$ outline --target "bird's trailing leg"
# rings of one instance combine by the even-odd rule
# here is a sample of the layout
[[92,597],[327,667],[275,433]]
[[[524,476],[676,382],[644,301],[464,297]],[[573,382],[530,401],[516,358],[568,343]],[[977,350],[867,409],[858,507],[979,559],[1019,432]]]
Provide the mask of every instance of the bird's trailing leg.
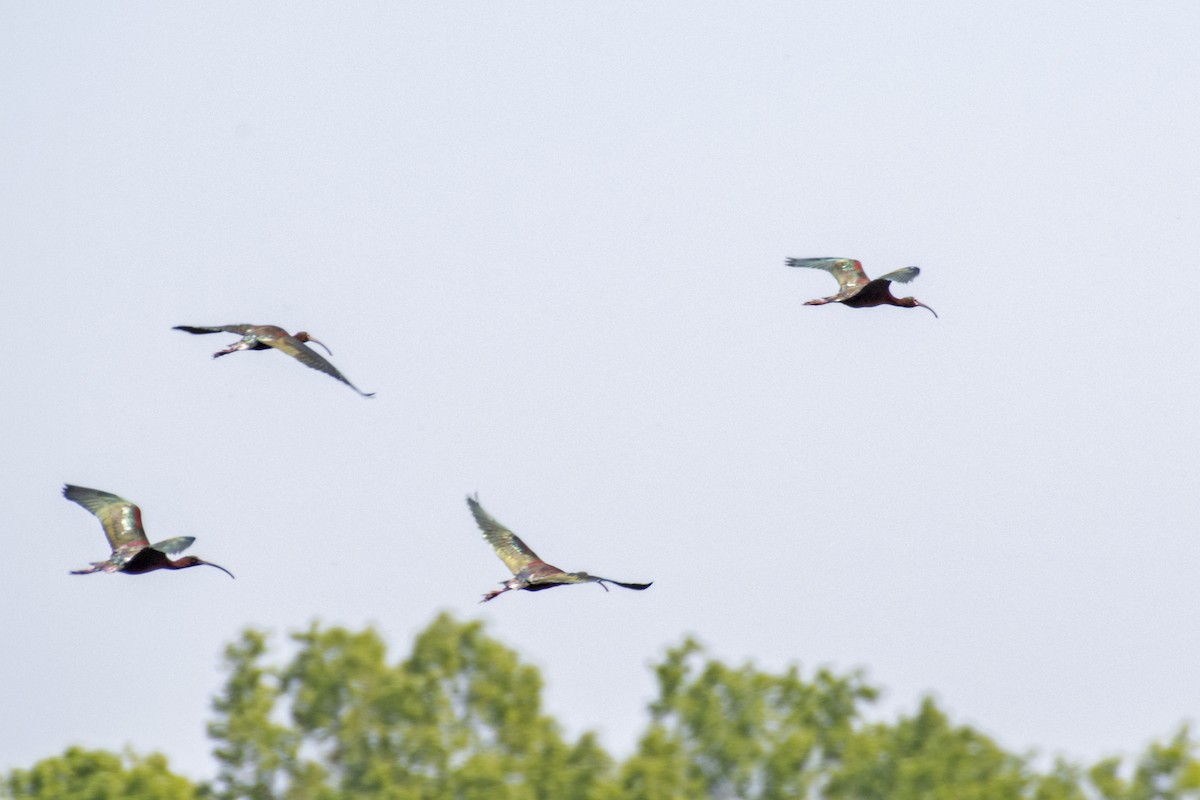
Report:
[[244,338],[224,349],[213,354],[213,359],[242,350],[250,348],[254,345],[255,341],[252,336],[250,339]]
[[508,586],[504,586],[504,588],[498,590],[494,590],[485,594],[480,602],[486,602],[491,600],[512,588]]
[[487,593],[480,602],[486,602],[507,591],[512,590],[525,588],[529,586],[528,576],[525,570],[522,571],[512,578],[501,583],[503,588]]
[[89,567],[77,570],[70,571],[70,574],[77,575],[89,574],[102,571],[107,572],[111,572],[116,570],[111,565],[106,562],[92,562]]

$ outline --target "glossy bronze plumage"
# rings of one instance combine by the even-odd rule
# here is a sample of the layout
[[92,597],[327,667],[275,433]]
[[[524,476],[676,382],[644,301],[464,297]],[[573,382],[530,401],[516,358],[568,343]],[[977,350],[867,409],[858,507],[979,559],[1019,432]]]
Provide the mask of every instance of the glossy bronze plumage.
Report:
[[644,590],[653,583],[628,583],[597,577],[584,572],[566,572],[543,561],[515,534],[490,516],[480,505],[476,497],[467,496],[467,503],[486,540],[515,577],[501,583],[504,588],[486,593],[481,602],[486,602],[507,591],[515,589],[538,591],[563,585],[596,582],[607,591],[606,582],[634,590]]
[[826,258],[790,258],[785,261],[788,266],[822,269],[833,275],[840,285],[838,293],[829,297],[807,301],[805,305],[819,305],[834,302],[855,308],[880,306],[885,304],[902,307],[924,307],[938,316],[932,308],[911,297],[897,298],[892,295],[890,288],[891,282],[908,283],[920,273],[920,268],[912,266],[899,269],[872,280],[868,278],[859,261],[853,259],[824,257]]
[[212,354],[215,358],[242,350],[255,350],[276,349],[296,359],[306,366],[324,373],[342,382],[364,397],[373,397],[374,393],[362,392],[326,359],[305,344],[310,341],[321,346],[333,355],[324,344],[304,331],[299,332],[293,336],[278,326],[239,324],[220,326],[175,326],[174,329],[196,334],[205,334],[221,332],[237,333],[242,338],[225,349]]
[[72,571],[71,574],[88,574],[100,571],[140,574],[160,569],[176,570],[202,565],[212,566],[233,577],[232,573],[220,566],[193,556],[173,560],[168,557],[186,550],[196,540],[189,536],[171,538],[151,545],[145,535],[139,507],[130,501],[108,492],[72,485],[64,485],[63,496],[85,508],[99,519],[112,550],[111,557],[107,561],[93,562],[88,568]]

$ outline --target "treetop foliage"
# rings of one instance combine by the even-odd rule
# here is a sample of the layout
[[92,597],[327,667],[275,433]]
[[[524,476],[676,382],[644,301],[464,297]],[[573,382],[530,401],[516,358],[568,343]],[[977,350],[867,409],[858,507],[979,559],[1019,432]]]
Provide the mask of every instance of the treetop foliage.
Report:
[[818,669],[806,678],[795,665],[773,674],[749,664],[733,667],[708,656],[697,641],[687,638],[654,666],[658,695],[649,705],[647,725],[632,754],[618,762],[589,731],[572,740],[541,706],[541,674],[509,648],[486,634],[481,622],[461,622],[443,613],[417,636],[406,659],[389,660],[384,638],[371,627],[358,632],[315,624],[290,636],[289,657],[273,653],[267,632],[248,629],[224,650],[225,684],[213,701],[214,717],[208,726],[217,767],[214,781],[199,784],[170,772],[166,758],[70,748],[63,754],[11,772],[0,781],[0,798],[39,800],[200,800],[673,800],[802,800],[820,798],[831,800],[1174,800],[1200,797],[1200,762],[1187,726],[1165,743],[1153,743],[1132,763],[1111,757],[1088,767],[1057,761],[1047,770],[1036,769],[1030,757],[1006,751],[988,736],[968,726],[955,725],[930,697],[894,722],[864,722],[864,711],[879,693],[858,673]]

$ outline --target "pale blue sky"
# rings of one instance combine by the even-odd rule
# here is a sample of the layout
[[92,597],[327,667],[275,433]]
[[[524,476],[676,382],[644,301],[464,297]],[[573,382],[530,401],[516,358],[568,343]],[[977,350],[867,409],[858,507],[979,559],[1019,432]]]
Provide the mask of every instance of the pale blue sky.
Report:
[[[475,618],[544,671],[548,708],[576,732],[595,727],[616,752],[630,749],[654,687],[648,664],[690,632],[727,661],[864,669],[886,691],[880,713],[912,708],[924,691],[1007,746],[1089,758],[1134,750],[1200,715],[1200,568],[1196,356],[1200,8],[1193,3],[838,3],[696,3],[10,4],[0,7],[0,236],[9,385],[0,415],[12,536],[0,577],[9,651],[0,688],[0,768],[29,765],[70,745],[162,751],[193,777],[213,773],[205,730],[221,649],[249,624],[283,633],[311,622],[380,626],[397,657],[440,609]],[[59,494],[64,481],[112,491],[141,503],[151,539],[196,535],[193,552],[233,570],[75,577],[66,573],[107,554],[98,524]],[[656,585],[644,593],[581,587],[476,602],[506,574],[479,536],[462,498],[470,491],[555,565]],[[873,275],[916,263],[923,275],[904,289],[939,311],[802,306],[835,289],[828,275],[783,267],[786,256],[858,257]],[[274,353],[208,357],[235,337],[189,337],[173,324],[267,323],[313,332],[371,401]]]

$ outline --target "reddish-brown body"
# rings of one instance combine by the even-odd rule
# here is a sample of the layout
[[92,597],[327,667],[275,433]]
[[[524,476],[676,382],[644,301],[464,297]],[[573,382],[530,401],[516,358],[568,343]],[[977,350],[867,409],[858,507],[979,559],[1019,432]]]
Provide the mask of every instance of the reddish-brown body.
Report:
[[374,393],[363,392],[351,382],[325,358],[307,346],[308,341],[317,344],[329,351],[324,344],[303,330],[293,336],[279,326],[239,324],[219,326],[175,326],[174,329],[196,334],[226,332],[241,335],[241,339],[228,347],[213,354],[214,359],[242,350],[259,350],[276,349],[294,358],[306,366],[324,373],[342,382],[364,397],[373,397]]
[[789,258],[786,262],[788,266],[820,269],[833,275],[839,284],[839,292],[833,296],[807,301],[805,305],[819,305],[831,303],[839,303],[854,308],[861,308],[888,305],[907,308],[924,307],[937,317],[936,311],[912,297],[898,298],[891,293],[891,282],[908,283],[920,273],[919,267],[908,267],[896,270],[874,280],[868,278],[859,261],[845,258]]
[[129,574],[142,574],[161,569],[177,570],[203,565],[213,566],[234,578],[225,568],[194,556],[187,556],[174,560],[168,556],[187,549],[194,541],[194,537],[175,537],[151,545],[146,537],[139,507],[130,501],[108,492],[67,484],[63,491],[64,497],[80,505],[98,518],[101,523],[112,551],[109,559],[91,564],[88,568],[72,571],[72,574],[90,574],[96,572],[123,572]]
[[142,574],[161,569],[177,570],[202,565],[209,565],[230,573],[217,565],[202,560],[194,556],[185,556],[176,560],[172,560],[165,554],[149,546],[141,550],[118,570],[128,574]]
[[840,301],[844,305],[854,308],[874,307],[881,305],[890,305],[902,307],[915,307],[917,303],[914,298],[897,298],[892,294],[889,282],[881,281],[872,281],[862,288],[857,294]]
[[486,593],[481,602],[486,602],[507,591],[514,590],[539,591],[563,585],[585,583],[597,583],[607,591],[606,582],[631,589],[644,590],[652,583],[630,583],[601,578],[584,572],[567,572],[542,560],[514,533],[502,525],[483,510],[476,498],[468,496],[467,502],[485,538],[512,573],[513,577],[502,583],[503,588]]

